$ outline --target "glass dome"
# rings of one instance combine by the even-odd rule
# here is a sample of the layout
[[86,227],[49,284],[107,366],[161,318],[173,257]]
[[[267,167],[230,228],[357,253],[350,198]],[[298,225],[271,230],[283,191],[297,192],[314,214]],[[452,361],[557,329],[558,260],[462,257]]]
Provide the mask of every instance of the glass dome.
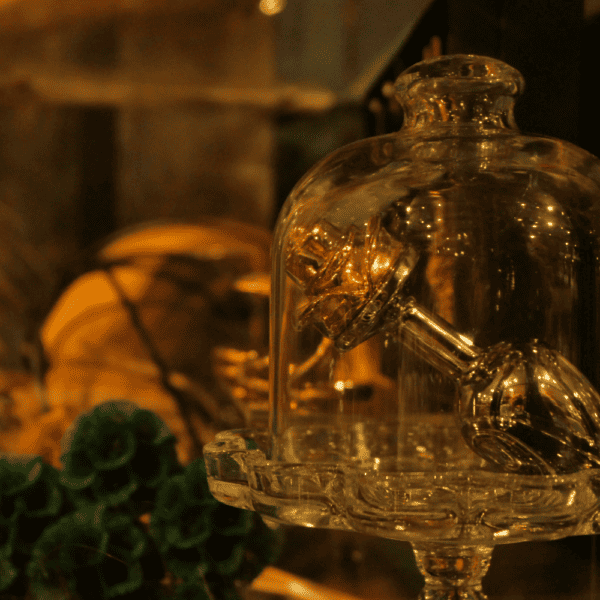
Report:
[[[598,166],[594,158],[563,142],[516,134],[512,112],[513,98],[524,85],[519,74],[505,64],[487,59],[453,57],[422,64],[404,73],[396,84],[406,115],[402,133],[368,139],[339,150],[311,170],[295,188],[280,217],[276,234],[272,304],[272,458],[291,462],[366,461],[378,470],[432,472],[495,466],[511,472],[570,472],[594,462],[598,415],[587,395],[595,395],[591,385],[580,401],[556,401],[573,388],[573,364],[597,382],[598,331],[593,298],[597,297],[597,232]],[[539,440],[504,432],[512,428],[499,420],[517,419],[520,428],[539,429]],[[527,381],[537,382],[539,400],[527,399]]]
[[498,60],[474,56],[448,56],[421,62],[400,75],[396,88],[405,116],[401,132],[363,140],[338,150],[311,169],[295,187],[282,210],[275,233],[271,298],[270,386],[270,425],[267,431],[224,433],[205,450],[212,490],[219,499],[259,511],[280,522],[349,529],[412,542],[426,577],[440,577],[440,561],[455,573],[478,556],[479,579],[494,544],[596,532],[600,454],[599,317],[600,162],[595,157],[570,144],[552,138],[521,134],[514,123],[513,104],[524,85],[520,73]]

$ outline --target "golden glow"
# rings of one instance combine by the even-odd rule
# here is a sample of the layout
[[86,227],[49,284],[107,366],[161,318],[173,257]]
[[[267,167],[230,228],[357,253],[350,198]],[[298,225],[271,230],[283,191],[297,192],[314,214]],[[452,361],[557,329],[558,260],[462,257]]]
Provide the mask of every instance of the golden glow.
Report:
[[294,597],[304,598],[309,597],[310,593],[306,586],[301,582],[297,581],[291,581],[289,585],[289,590]]
[[270,273],[250,273],[243,276],[237,280],[234,284],[235,289],[241,292],[265,297],[269,297],[270,293]]
[[339,380],[335,382],[334,387],[338,392],[344,392],[344,390],[349,389],[353,389],[354,385],[353,381],[349,380],[345,381]]
[[458,334],[458,336],[461,340],[462,341],[469,346],[473,346],[474,344],[473,340],[470,338],[464,335],[460,334]]
[[172,224],[147,226],[130,232],[104,247],[100,253],[100,258],[105,261],[117,261],[125,257],[154,256],[165,254],[183,254],[200,257],[205,260],[219,260],[227,256],[243,256],[249,260],[253,271],[261,272],[269,269],[268,250],[270,244],[269,235],[262,230],[235,222],[224,221],[212,223],[208,219],[205,225]]
[[286,5],[286,0],[260,0],[259,7],[260,11],[265,15],[272,16],[281,13],[284,9]]
[[251,588],[256,591],[277,594],[284,594],[292,600],[320,600],[324,598],[331,600],[359,600],[358,597],[349,594],[345,592],[332,589],[302,578],[274,567],[268,566],[262,572],[252,583]]

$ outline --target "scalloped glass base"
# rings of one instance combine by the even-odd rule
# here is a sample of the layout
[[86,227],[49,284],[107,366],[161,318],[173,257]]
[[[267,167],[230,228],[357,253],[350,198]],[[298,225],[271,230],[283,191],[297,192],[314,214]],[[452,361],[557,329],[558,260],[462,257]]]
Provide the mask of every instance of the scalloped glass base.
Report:
[[209,485],[212,493],[221,502],[260,513],[268,520],[295,525],[349,530],[416,543],[435,543],[484,546],[525,541],[558,539],[562,537],[597,533],[600,529],[600,471],[593,469],[562,476],[519,475],[477,470],[455,470],[443,472],[393,472],[380,470],[376,461],[298,463],[267,460],[268,434],[260,431],[236,430],[220,433],[204,450]]

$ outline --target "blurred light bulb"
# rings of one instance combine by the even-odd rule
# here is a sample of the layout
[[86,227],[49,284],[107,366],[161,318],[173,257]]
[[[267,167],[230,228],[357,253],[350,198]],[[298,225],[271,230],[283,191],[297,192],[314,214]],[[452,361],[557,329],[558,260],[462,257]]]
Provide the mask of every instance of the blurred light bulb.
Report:
[[272,16],[281,13],[284,9],[286,5],[286,0],[260,0],[259,7],[260,11],[265,15]]

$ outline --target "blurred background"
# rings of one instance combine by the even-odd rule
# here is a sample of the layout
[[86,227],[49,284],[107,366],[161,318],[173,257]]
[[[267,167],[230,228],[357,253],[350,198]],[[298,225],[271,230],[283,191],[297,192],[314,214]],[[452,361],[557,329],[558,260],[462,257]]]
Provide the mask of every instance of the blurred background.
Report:
[[[339,146],[364,137],[398,130],[403,114],[393,95],[393,81],[403,69],[424,58],[451,53],[476,53],[503,59],[523,72],[527,92],[516,108],[521,130],[563,138],[600,155],[600,124],[595,85],[600,27],[600,0],[4,0],[0,4],[0,450],[38,453],[60,466],[59,439],[77,414],[108,398],[125,398],[156,411],[177,435],[179,458],[190,461],[220,429],[265,423],[265,355],[268,349],[269,245],[277,213],[294,184],[311,165]],[[373,599],[414,598],[422,584],[408,545],[344,533],[291,529],[278,567],[322,586],[313,597],[334,598],[336,592]],[[600,587],[594,536],[546,543],[498,547],[485,586],[492,600],[597,599]],[[278,591],[263,580],[255,595]]]

